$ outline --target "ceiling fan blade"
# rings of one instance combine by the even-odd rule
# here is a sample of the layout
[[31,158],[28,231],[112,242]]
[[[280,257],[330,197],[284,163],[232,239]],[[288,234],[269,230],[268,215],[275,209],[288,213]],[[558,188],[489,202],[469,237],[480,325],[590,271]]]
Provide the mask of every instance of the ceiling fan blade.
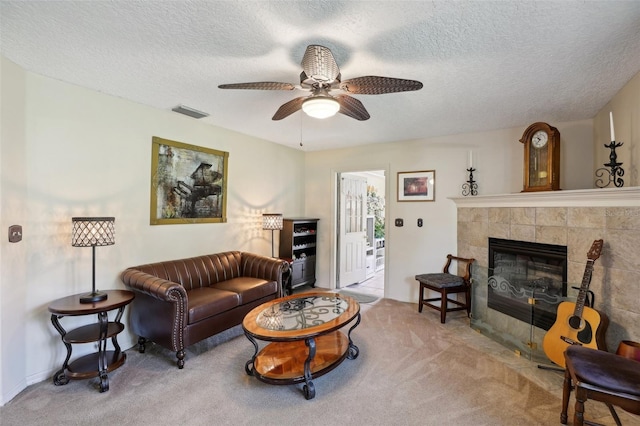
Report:
[[387,77],[373,76],[363,76],[344,81],[340,84],[340,88],[351,94],[370,94],[370,95],[420,90],[424,85],[420,82],[415,80],[411,80]]
[[250,82],[252,83],[247,83],[225,84],[219,85],[218,88],[223,89],[243,89],[266,90],[292,90],[296,87],[290,83],[272,82]]
[[357,99],[347,95],[339,95],[334,97],[340,103],[340,108],[339,112],[350,117],[360,121],[368,120],[370,116],[363,104]]
[[326,47],[318,45],[309,45],[306,50],[301,63],[306,76],[320,82],[325,82],[330,83],[336,80],[340,73],[339,68],[330,50]]
[[272,118],[272,120],[281,120],[296,112],[300,110],[304,101],[308,97],[299,97],[285,103],[285,104],[281,105]]

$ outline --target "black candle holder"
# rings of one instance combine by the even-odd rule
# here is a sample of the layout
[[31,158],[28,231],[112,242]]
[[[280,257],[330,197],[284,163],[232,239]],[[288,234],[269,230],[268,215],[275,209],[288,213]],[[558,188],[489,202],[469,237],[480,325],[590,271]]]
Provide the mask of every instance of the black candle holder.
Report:
[[624,169],[620,166],[624,163],[617,162],[617,156],[615,149],[623,145],[623,142],[619,142],[611,141],[610,145],[605,144],[604,147],[611,150],[609,158],[610,158],[609,163],[602,164],[606,167],[597,169],[595,173],[597,178],[598,178],[595,183],[597,187],[604,188],[608,186],[613,182],[615,187],[623,187],[624,183],[622,176],[624,176]]
[[476,182],[473,177],[473,172],[477,170],[471,166],[470,168],[466,169],[469,173],[469,179],[462,186],[462,195],[465,196],[470,196],[468,195],[474,196],[478,195],[478,186]]

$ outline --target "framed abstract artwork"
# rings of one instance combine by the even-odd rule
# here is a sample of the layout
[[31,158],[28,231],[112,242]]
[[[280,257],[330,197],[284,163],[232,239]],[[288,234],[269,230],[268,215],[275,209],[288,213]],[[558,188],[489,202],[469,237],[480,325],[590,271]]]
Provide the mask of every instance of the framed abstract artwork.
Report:
[[228,153],[221,151],[155,137],[152,138],[151,194],[150,211],[150,225],[168,224],[209,223],[226,222]]
[[435,170],[430,170],[426,171],[398,172],[397,185],[397,202],[418,201],[435,201]]

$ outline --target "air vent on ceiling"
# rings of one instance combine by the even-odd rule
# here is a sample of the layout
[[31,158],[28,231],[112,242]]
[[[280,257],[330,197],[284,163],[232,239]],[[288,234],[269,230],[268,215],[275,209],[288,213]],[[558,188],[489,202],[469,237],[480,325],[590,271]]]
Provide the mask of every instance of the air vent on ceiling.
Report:
[[209,116],[209,114],[183,105],[179,105],[173,108],[172,107],[172,111],[179,113],[198,119],[203,118]]

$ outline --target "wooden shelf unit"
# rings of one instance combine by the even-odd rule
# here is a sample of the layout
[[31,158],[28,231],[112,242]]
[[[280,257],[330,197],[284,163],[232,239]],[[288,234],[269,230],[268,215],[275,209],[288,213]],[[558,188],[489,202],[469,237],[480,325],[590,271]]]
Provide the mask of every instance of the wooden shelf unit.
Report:
[[316,280],[315,266],[316,262],[317,237],[318,223],[319,219],[315,218],[283,218],[283,227],[280,235],[279,258],[292,259],[291,268],[291,278],[290,291],[298,287],[308,285],[314,287]]

